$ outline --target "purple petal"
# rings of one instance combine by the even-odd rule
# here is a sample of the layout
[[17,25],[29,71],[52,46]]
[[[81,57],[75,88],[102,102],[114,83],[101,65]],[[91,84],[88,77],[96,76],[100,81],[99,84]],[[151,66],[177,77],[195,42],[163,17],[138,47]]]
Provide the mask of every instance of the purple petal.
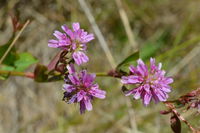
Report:
[[143,104],[146,106],[150,103],[152,96],[151,94],[147,93],[144,95],[143,102]]
[[143,79],[141,77],[137,76],[123,76],[121,80],[122,83],[125,84],[130,84],[141,83]]
[[135,67],[131,65],[129,68],[129,69],[132,74],[136,74],[139,75],[140,74],[137,69],[136,67],[135,69]]
[[169,84],[173,83],[173,79],[171,78],[166,78],[164,81],[165,84]]
[[136,90],[134,89],[132,89],[130,90],[126,92],[125,91],[125,96],[127,96],[135,94]]
[[84,113],[86,109],[84,101],[82,101],[84,100],[80,101],[80,113],[83,114]]
[[139,88],[135,93],[133,97],[137,100],[138,99],[141,97],[141,90]]
[[80,42],[84,43],[87,43],[94,39],[94,35],[92,33],[87,35],[86,35],[82,41]]
[[75,96],[74,94],[68,102],[70,104],[76,102],[77,96],[77,94],[75,94]]
[[65,47],[70,45],[70,42],[67,40],[60,40],[58,41],[59,43],[59,47]]
[[154,58],[150,58],[150,66],[151,72],[154,72],[156,69],[155,59]]
[[66,35],[65,37],[65,34],[64,34],[59,31],[55,31],[53,34],[56,38],[60,40],[65,39]]
[[65,84],[62,86],[64,87],[62,88],[68,92],[73,92],[71,91],[75,90],[74,86],[69,84]]
[[77,95],[77,101],[79,102],[83,99],[86,94],[86,92],[82,90],[78,92]]
[[106,92],[102,90],[100,90],[98,85],[96,83],[91,89],[90,91],[89,91],[91,95],[98,98],[103,99],[105,98]]
[[80,24],[78,23],[73,23],[72,26],[74,31],[78,31],[80,28]]
[[58,41],[56,40],[49,40],[48,43],[49,48],[50,47],[56,48],[60,47],[58,45]]
[[96,76],[95,74],[87,74],[87,72],[88,71],[84,70],[80,73],[82,73],[82,79],[83,77],[82,81],[83,79],[83,84],[87,87],[91,86],[94,81],[94,80]]
[[148,68],[147,67],[141,59],[140,59],[136,62],[138,62],[137,70],[139,71],[142,76],[147,76],[148,74]]
[[74,34],[72,30],[68,29],[66,32],[68,36],[69,36],[71,40],[74,40],[75,38]]
[[159,100],[160,101],[166,101],[167,99],[167,95],[163,92],[157,89],[154,90],[155,94]]
[[63,31],[65,31],[67,33],[69,29],[66,25],[62,25],[61,27]]
[[149,84],[145,84],[144,86],[143,84],[144,90],[148,93],[150,93],[150,85]]
[[162,87],[162,90],[165,92],[171,92],[171,88],[169,87]]
[[80,65],[89,61],[89,59],[85,54],[85,53],[78,51],[79,52],[74,52],[72,56],[73,56],[73,58],[78,66],[79,65]]
[[80,84],[79,78],[78,78],[77,74],[73,73],[75,74],[72,74],[68,75],[68,77],[73,84],[78,85]]
[[125,95],[127,96],[132,95],[134,95],[132,96],[136,99],[139,99],[141,96],[141,87],[137,88],[134,88],[128,91],[128,93],[127,91]]
[[86,109],[89,111],[93,110],[92,109],[92,105],[90,100],[92,100],[90,98],[85,96],[83,101],[84,101]]
[[67,67],[69,74],[75,73],[76,71],[74,65],[75,64],[70,63],[72,64],[67,65]]

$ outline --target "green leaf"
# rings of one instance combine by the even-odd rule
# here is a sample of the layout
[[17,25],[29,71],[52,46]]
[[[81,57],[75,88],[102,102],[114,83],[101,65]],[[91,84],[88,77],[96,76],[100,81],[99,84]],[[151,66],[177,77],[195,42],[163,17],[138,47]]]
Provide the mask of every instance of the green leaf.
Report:
[[136,63],[136,61],[139,57],[139,51],[136,52],[132,54],[126,58],[118,65],[117,64],[116,70],[126,70],[128,67],[129,66],[132,64]]
[[35,81],[40,82],[47,82],[48,78],[48,68],[46,66],[39,64],[38,64],[35,69],[34,72],[35,77]]
[[19,55],[19,59],[14,62],[14,64],[16,68],[15,70],[18,71],[23,71],[29,67],[29,66],[38,62],[38,60],[29,53],[20,53]]
[[[15,68],[11,66],[3,65],[0,67],[0,71],[1,70],[13,71]],[[4,74],[0,75],[0,80],[5,80],[10,77],[9,76],[8,74],[7,74]]]
[[157,51],[165,44],[169,37],[169,32],[167,31],[163,31],[163,33],[158,35],[156,35],[155,39],[151,40],[152,41],[147,41],[140,50],[140,58],[142,58],[144,60],[148,59],[156,54]]
[[156,51],[160,48],[160,43],[149,43],[145,45],[144,46],[141,50],[140,55],[141,58],[145,60],[146,59],[154,55]]
[[[17,58],[17,56],[15,48],[12,48],[3,61],[2,64],[9,65],[13,66],[14,64],[14,62]],[[9,46],[9,44],[5,44],[5,45],[0,46],[0,58],[3,57],[3,56],[8,48]]]
[[3,65],[0,67],[0,71],[1,70],[13,71],[15,68],[13,66]]

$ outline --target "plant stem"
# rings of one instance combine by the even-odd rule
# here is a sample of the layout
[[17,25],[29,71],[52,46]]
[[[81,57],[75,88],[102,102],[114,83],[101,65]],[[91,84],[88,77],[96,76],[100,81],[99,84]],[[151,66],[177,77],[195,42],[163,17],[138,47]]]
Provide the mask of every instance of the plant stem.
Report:
[[184,116],[181,116],[175,108],[173,104],[169,102],[162,102],[164,103],[166,107],[170,108],[173,113],[179,118],[179,120],[183,121],[190,129],[193,133],[196,133],[197,132],[195,128],[193,128],[191,124],[186,120],[184,120],[186,119],[182,117]]
[[18,76],[27,77],[33,79],[34,79],[34,74],[31,72],[22,72],[12,71],[0,70],[0,75],[5,74],[11,75],[14,76]]
[[95,73],[97,77],[113,77],[111,76],[106,73]]

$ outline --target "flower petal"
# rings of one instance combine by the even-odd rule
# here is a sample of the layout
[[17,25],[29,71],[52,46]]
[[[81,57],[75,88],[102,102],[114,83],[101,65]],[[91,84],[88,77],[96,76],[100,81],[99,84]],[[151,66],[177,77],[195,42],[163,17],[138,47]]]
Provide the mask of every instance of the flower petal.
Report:
[[144,96],[143,100],[143,104],[146,106],[150,103],[152,96],[152,94],[148,93],[147,92]]
[[85,96],[84,99],[85,106],[88,111],[91,111],[92,109],[92,105],[90,100],[91,100],[89,97]]
[[134,76],[130,75],[132,76],[123,76],[121,80],[122,83],[125,84],[132,84],[141,83],[142,79],[143,78],[138,76]]
[[68,75],[68,77],[73,84],[75,85],[79,85],[80,83],[79,79],[77,75],[78,74],[73,73],[75,74],[72,74]]
[[74,94],[68,102],[70,104],[76,102],[77,98],[77,94]]
[[66,38],[66,35],[62,33],[59,31],[54,31],[53,35],[58,39],[61,40]]
[[65,31],[67,34],[68,30],[71,30],[65,25],[62,25],[61,27],[63,31]]
[[87,74],[87,72],[88,71],[84,70],[80,73],[82,73],[82,77],[83,83],[86,87],[90,87],[94,81],[94,80],[96,76],[95,74]]
[[78,92],[77,95],[77,101],[79,102],[83,99],[86,94],[86,92],[82,90]]
[[80,29],[80,25],[77,21],[76,23],[73,23],[72,26],[74,31],[78,31]]
[[98,89],[99,87],[96,83],[91,89],[90,91],[89,91],[91,95],[98,98],[103,99],[105,98],[106,92],[102,90]]
[[137,69],[142,76],[147,76],[148,74],[148,68],[147,67],[141,59],[140,59],[137,61],[138,63]]
[[74,86],[69,84],[65,84],[62,86],[64,87],[62,88],[68,92],[73,92],[71,91],[75,90]]
[[58,48],[59,47],[58,42],[57,40],[52,40],[54,39],[48,41],[48,45],[49,47]]
[[75,73],[76,71],[74,65],[75,64],[69,63],[71,64],[67,65],[67,67],[69,74]]
[[78,66],[79,65],[80,65],[89,61],[89,59],[85,54],[85,53],[78,51],[79,52],[74,52],[72,56],[73,56],[73,58]]
[[84,113],[86,109],[85,104],[83,100],[81,100],[80,103],[80,113],[83,114]]

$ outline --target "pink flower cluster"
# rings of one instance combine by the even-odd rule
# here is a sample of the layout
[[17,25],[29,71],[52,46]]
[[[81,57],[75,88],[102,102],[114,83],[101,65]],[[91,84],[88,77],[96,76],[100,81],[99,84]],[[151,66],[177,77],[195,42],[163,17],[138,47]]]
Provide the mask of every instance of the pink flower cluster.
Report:
[[69,104],[74,103],[80,103],[80,112],[81,114],[85,112],[85,110],[91,111],[92,110],[92,106],[91,102],[94,98],[94,97],[98,98],[103,99],[105,98],[106,92],[102,90],[100,90],[98,84],[94,84],[95,74],[88,74],[86,70],[83,70],[78,73],[75,70],[74,66],[71,64],[66,68],[68,68],[69,74],[65,79],[65,83],[66,82],[63,86],[63,88],[65,91],[64,95],[64,99],[68,99],[67,100]]
[[163,70],[161,70],[162,65],[160,62],[158,66],[156,66],[155,59],[151,58],[150,61],[150,70],[148,70],[148,68],[140,58],[137,62],[138,63],[137,67],[131,66],[129,67],[130,71],[130,75],[128,76],[123,76],[121,80],[122,83],[125,84],[130,84],[135,85],[135,88],[134,88],[125,93],[126,96],[133,95],[134,98],[137,99],[141,98],[143,100],[143,104],[146,105],[148,105],[152,99],[157,103],[160,101],[166,101],[168,97],[168,93],[171,91],[171,87],[168,85],[171,84],[173,81],[173,79],[168,77],[165,77],[165,71]]
[[91,33],[89,34],[82,29],[80,29],[80,24],[78,23],[74,23],[72,24],[73,30],[69,29],[66,25],[61,26],[61,27],[64,32],[64,33],[61,32],[56,30],[53,35],[57,38],[56,40],[52,39],[53,40],[49,40],[48,45],[50,47],[57,48],[61,48],[62,50],[66,50],[70,52],[71,53],[73,58],[76,63],[76,64],[80,65],[84,63],[88,62],[89,59],[85,53],[85,52],[87,48],[86,44],[92,40],[94,39],[94,35]]

